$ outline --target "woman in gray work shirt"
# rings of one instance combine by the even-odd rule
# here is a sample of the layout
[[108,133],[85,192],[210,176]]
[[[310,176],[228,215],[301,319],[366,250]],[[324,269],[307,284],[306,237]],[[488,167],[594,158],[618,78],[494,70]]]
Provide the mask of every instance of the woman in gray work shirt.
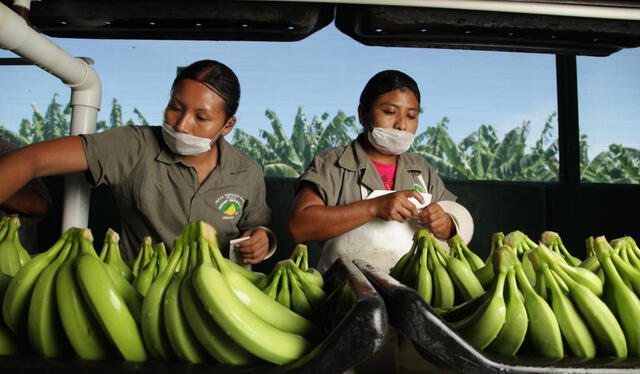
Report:
[[106,184],[112,188],[121,215],[124,256],[131,261],[145,235],[170,247],[187,222],[201,220],[205,221],[217,228],[220,247],[226,250],[229,240],[248,235],[249,239],[236,244],[236,250],[247,264],[258,264],[275,250],[275,238],[265,226],[270,221],[270,210],[266,204],[263,173],[257,163],[224,140],[224,136],[231,132],[236,123],[235,113],[239,104],[240,90],[238,79],[231,69],[218,61],[200,60],[183,69],[173,82],[170,99],[165,111],[163,126],[126,126],[101,133],[64,137],[31,145],[0,158],[0,203],[35,177],[85,171],[92,186]]

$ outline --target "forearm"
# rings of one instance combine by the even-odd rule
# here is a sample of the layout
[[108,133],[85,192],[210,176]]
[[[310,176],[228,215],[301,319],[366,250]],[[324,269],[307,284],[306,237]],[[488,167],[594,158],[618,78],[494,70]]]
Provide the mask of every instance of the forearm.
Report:
[[349,204],[340,206],[329,206],[317,205],[309,206],[298,211],[294,211],[289,221],[289,232],[294,242],[317,241],[324,241],[335,237],[364,224],[376,217],[374,207],[370,200],[363,200]]
[[88,167],[81,139],[77,136],[71,136],[33,144],[4,155],[0,159],[0,196],[0,203],[5,201],[21,189],[34,178],[45,176],[83,171]]
[[10,212],[14,212],[27,215],[39,217],[46,215],[49,209],[49,202],[39,194],[30,188],[28,187],[24,187],[11,196],[2,203],[0,205],[2,208]]

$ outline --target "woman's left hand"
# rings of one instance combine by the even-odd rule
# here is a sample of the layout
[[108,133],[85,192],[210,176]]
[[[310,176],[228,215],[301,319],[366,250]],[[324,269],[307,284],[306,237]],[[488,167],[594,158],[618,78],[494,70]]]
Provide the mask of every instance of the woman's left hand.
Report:
[[443,240],[448,240],[456,233],[456,229],[452,219],[438,204],[434,202],[428,205],[418,213],[417,220],[418,225],[428,230],[437,238]]
[[243,259],[245,264],[257,264],[261,262],[269,251],[269,240],[266,230],[259,228],[253,228],[242,233],[241,237],[245,237],[250,236],[250,238],[235,244],[235,250]]

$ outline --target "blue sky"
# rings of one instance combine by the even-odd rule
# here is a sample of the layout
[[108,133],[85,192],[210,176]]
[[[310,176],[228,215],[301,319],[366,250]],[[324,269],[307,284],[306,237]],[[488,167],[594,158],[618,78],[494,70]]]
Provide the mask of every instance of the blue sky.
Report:
[[[422,92],[421,126],[433,125],[446,116],[450,119],[450,131],[456,142],[483,124],[490,124],[497,128],[500,136],[527,120],[531,121],[530,143],[534,142],[548,116],[556,110],[555,56],[540,54],[364,46],[338,31],[332,24],[301,41],[292,43],[262,42],[164,41],[69,39],[52,39],[72,55],[92,57],[103,84],[103,100],[99,119],[108,119],[112,97],[122,103],[124,119],[134,118],[133,109],[138,108],[151,123],[159,125],[176,67],[204,58],[220,60],[234,70],[240,79],[242,91],[237,126],[254,135],[261,129],[271,129],[264,113],[267,108],[275,110],[289,132],[298,106],[302,105],[308,119],[327,111],[332,117],[340,109],[351,115],[356,113],[357,103],[362,87],[373,74],[385,69],[402,70],[416,79]],[[640,149],[640,104],[640,49],[621,51],[607,58],[578,57],[581,130],[589,135],[591,156],[611,143],[620,143]],[[4,89],[0,93],[0,125],[16,131],[22,118],[30,118],[33,103],[44,111],[54,93],[60,94],[60,102],[68,101],[70,90],[56,78],[33,66],[1,66],[0,81]],[[0,57],[16,57],[10,51],[0,51]]]

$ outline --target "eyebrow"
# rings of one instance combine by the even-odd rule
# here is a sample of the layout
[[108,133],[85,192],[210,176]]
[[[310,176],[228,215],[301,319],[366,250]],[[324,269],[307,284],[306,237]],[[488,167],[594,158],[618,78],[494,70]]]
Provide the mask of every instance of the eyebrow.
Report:
[[[400,108],[401,107],[391,102],[383,102],[378,105],[381,106],[387,105],[392,106],[396,108]],[[419,111],[419,106],[418,108],[410,107],[409,110],[414,110]]]

